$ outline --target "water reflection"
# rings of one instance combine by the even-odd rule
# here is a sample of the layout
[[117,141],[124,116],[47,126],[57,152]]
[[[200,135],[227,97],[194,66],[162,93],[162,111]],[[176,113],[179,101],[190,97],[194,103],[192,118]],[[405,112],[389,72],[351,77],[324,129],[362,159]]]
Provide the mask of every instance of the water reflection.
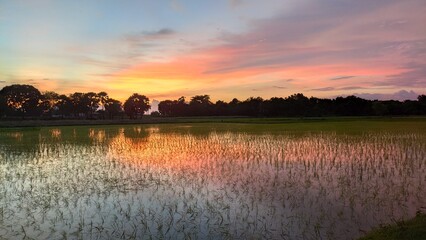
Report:
[[54,138],[60,139],[61,135],[61,129],[57,128],[54,128],[50,130],[51,134],[51,137]]
[[0,183],[0,236],[21,238],[25,236],[38,239],[59,238],[142,238],[153,235],[159,238],[220,238],[317,239],[321,238],[342,239],[355,238],[372,227],[395,219],[412,217],[418,209],[426,204],[425,180],[426,176],[426,135],[422,133],[369,132],[353,135],[331,132],[292,132],[246,131],[232,127],[215,127],[207,124],[203,127],[181,126],[143,126],[79,127],[50,128],[0,133]]

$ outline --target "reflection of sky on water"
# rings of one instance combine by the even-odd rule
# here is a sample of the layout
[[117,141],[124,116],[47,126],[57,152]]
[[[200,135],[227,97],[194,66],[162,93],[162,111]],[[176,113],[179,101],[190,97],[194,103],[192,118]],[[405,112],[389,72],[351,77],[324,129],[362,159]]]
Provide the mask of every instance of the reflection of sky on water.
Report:
[[154,235],[181,239],[186,236],[222,238],[228,236],[235,238],[261,237],[266,238],[350,238],[358,236],[372,227],[395,219],[412,217],[418,209],[426,204],[424,187],[426,156],[425,135],[420,133],[379,133],[369,132],[359,135],[338,134],[331,132],[296,134],[247,133],[235,131],[182,131],[167,127],[112,126],[92,128],[56,128],[0,133],[0,142],[1,192],[0,202],[4,224],[0,229],[1,236],[25,236],[21,224],[29,236],[36,238],[57,238],[63,236],[82,236],[86,238],[132,236]]

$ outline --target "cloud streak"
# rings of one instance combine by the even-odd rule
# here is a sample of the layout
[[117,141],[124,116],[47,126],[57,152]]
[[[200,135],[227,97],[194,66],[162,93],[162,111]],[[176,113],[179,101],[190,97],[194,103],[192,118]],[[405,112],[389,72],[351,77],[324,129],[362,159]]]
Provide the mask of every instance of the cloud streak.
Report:
[[353,78],[356,76],[340,76],[338,77],[334,77],[329,80],[344,80]]

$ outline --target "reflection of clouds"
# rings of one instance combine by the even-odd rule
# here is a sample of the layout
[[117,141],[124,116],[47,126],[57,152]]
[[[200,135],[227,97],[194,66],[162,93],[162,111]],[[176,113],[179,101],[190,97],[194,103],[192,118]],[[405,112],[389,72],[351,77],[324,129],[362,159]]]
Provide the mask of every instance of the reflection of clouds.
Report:
[[13,138],[17,141],[22,141],[24,134],[21,132],[11,132],[13,133],[9,133],[8,135]]
[[[317,165],[319,160],[326,165],[337,170],[332,173],[339,175],[338,168],[353,164],[354,160],[367,163],[372,160],[371,155],[376,159],[389,159],[388,166],[379,164],[381,168],[390,168],[405,152],[405,146],[394,143],[387,143],[383,141],[395,141],[396,136],[386,135],[381,139],[373,134],[368,140],[363,137],[346,137],[322,134],[300,137],[264,135],[255,135],[224,133],[220,134],[213,132],[208,135],[194,135],[186,133],[171,133],[163,134],[153,133],[146,138],[129,137],[124,134],[120,134],[110,142],[109,153],[112,157],[143,168],[147,167],[161,171],[166,169],[177,175],[190,172],[197,177],[210,176],[221,182],[228,182],[252,174],[272,174],[272,171],[283,171],[282,167],[288,164],[309,164],[313,166]],[[411,139],[419,137],[414,135],[408,135],[403,138]],[[236,169],[242,173],[247,170],[247,174],[237,174]],[[259,172],[251,172],[255,168]],[[134,132],[139,132],[137,127]]]
[[52,138],[60,138],[61,136],[61,129],[57,128],[53,129],[50,130],[50,131]]
[[[105,229],[100,238],[118,238],[116,227],[126,234],[136,234],[137,239],[147,235],[183,238],[182,224],[191,234],[201,227],[208,230],[195,233],[201,238],[215,237],[224,238],[230,234],[246,239],[265,229],[272,231],[264,238],[281,239],[283,233],[272,229],[281,229],[292,239],[307,239],[317,234],[331,239],[352,238],[361,234],[360,229],[367,229],[389,220],[389,215],[396,218],[414,216],[416,209],[424,204],[422,181],[426,174],[424,160],[426,155],[425,138],[423,133],[373,132],[356,135],[339,134],[331,132],[303,133],[297,132],[261,133],[257,127],[253,135],[240,129],[210,130],[204,125],[197,127],[193,125],[179,128],[163,126],[130,126],[118,127],[62,128],[61,141],[51,145],[51,130],[33,135],[47,140],[39,144],[31,143],[36,147],[30,156],[14,149],[3,148],[0,152],[12,157],[0,159],[0,167],[6,169],[3,176],[4,203],[4,211],[16,214],[4,214],[14,232],[21,234],[20,226],[32,226],[31,220],[43,213],[47,223],[55,220],[55,226],[40,225],[40,238],[60,238],[59,234],[82,226],[84,232],[96,235],[101,227]],[[84,143],[73,142],[72,130],[77,131]],[[169,233],[150,231],[164,225],[171,228]],[[89,224],[81,225],[81,218],[86,222],[94,222],[95,229]],[[143,220],[150,229],[138,226]],[[10,228],[0,228],[1,235]],[[156,220],[168,217],[167,223]],[[227,233],[221,234],[223,228],[227,229]],[[4,134],[11,139],[10,134]],[[14,151],[18,154],[8,154]]]
[[101,129],[89,129],[89,133],[88,134],[89,138],[97,142],[103,142],[107,139],[106,138],[105,130]]

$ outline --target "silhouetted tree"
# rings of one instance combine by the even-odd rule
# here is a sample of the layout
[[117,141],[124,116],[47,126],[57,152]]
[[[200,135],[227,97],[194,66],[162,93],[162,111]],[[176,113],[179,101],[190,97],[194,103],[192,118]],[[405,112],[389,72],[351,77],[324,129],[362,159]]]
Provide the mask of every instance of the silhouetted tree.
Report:
[[146,96],[135,93],[127,99],[124,104],[124,110],[127,115],[131,118],[137,118],[138,115],[143,116],[144,112],[150,109],[149,100]]
[[301,93],[297,93],[290,96],[286,98],[286,102],[288,103],[288,116],[306,116],[308,115],[309,105],[309,99]]
[[240,108],[241,102],[236,98],[234,98],[234,99],[230,101],[228,105],[229,107],[230,115],[236,115],[234,116],[241,115],[241,111]]
[[[324,99],[313,97],[308,98],[300,93],[296,93],[285,98],[276,97],[266,100],[259,97],[252,97],[242,102],[235,98],[229,103],[219,100],[212,104],[209,95],[199,95],[192,97],[188,104],[183,96],[176,100],[167,100],[159,102],[159,115],[166,116],[244,116],[296,117],[313,116],[362,116],[374,115],[378,116],[389,115],[419,115],[426,114],[426,95],[418,96],[417,101],[407,100],[402,102],[393,100],[386,101],[368,100],[354,96],[340,97],[333,99]],[[135,118],[150,109],[149,100],[145,95],[134,94],[122,105],[120,101],[110,98],[106,92],[97,93],[92,92],[84,93],[76,92],[68,96],[49,91],[42,94],[34,87],[30,85],[16,85],[7,86],[0,90],[0,117],[38,117],[42,116],[92,118],[95,112],[107,115],[111,118],[120,114],[123,116],[123,109],[130,118]]]
[[105,110],[105,105],[109,98],[108,94],[105,92],[99,92],[97,95],[98,100],[99,98],[99,105],[102,110]]
[[219,100],[214,104],[214,110],[215,108],[214,115],[221,116],[228,116],[230,112],[229,109],[229,104],[223,101]]
[[1,94],[0,96],[0,118],[2,118],[6,113],[7,105],[5,100],[3,96]]
[[380,116],[387,115],[388,113],[388,108],[386,104],[380,101],[376,101],[378,100],[372,102],[372,110],[374,114],[375,115]]
[[335,115],[335,111],[334,100],[330,99],[317,99],[316,103],[314,103],[314,108],[316,108],[318,112],[318,115],[315,116],[331,116]]
[[263,107],[263,99],[260,97],[255,97],[257,98],[251,97],[249,98],[240,104],[241,106],[241,113],[246,116],[261,116],[264,114]]
[[116,116],[122,113],[123,112],[123,108],[121,102],[117,100],[110,98],[109,98],[105,101],[104,105],[106,113],[108,114],[111,119],[113,119],[115,115]]
[[105,92],[103,91],[96,94],[96,98],[97,98],[99,102],[98,103],[98,108],[94,111],[100,115],[102,119],[105,119],[106,112],[105,107],[106,102],[109,98],[108,94]]
[[68,96],[64,95],[59,95],[56,105],[56,109],[55,113],[63,117],[67,116],[71,116],[72,113],[73,115],[73,103],[71,99]]
[[189,114],[188,115],[189,110],[189,106],[186,102],[185,97],[181,96],[177,101],[174,101],[174,105],[176,108],[176,110],[172,113],[176,116],[188,116]]
[[161,116],[160,112],[156,111],[153,111],[153,113],[152,111],[150,115],[154,117],[158,117]]
[[426,95],[419,95],[417,99],[418,99],[418,102],[419,114],[426,114]]
[[211,115],[212,111],[212,103],[210,100],[210,96],[208,95],[199,95],[192,97],[190,102],[189,105],[189,111],[191,115],[198,116],[206,116]]
[[264,111],[266,116],[285,116],[288,114],[287,107],[288,104],[287,103],[283,98],[274,97],[269,100],[264,101]]
[[371,115],[372,111],[371,105],[371,101],[366,100],[355,96],[349,96],[345,98],[341,97],[337,97],[335,101],[336,105],[336,114],[342,116],[354,116]]
[[0,90],[0,94],[3,99],[3,105],[6,105],[6,114],[13,116],[20,116],[23,118],[26,116],[39,116],[42,110],[40,106],[41,100],[41,94],[39,90],[34,87],[30,85],[25,85],[15,84],[13,85],[7,86]]
[[99,95],[93,92],[88,92],[83,95],[84,97],[84,101],[87,105],[88,110],[88,114],[87,117],[89,118],[93,118],[94,113],[97,111],[100,106],[100,100]]
[[163,116],[175,116],[174,113],[174,111],[177,107],[173,100],[166,100],[165,101],[161,101],[158,106],[159,113]]
[[47,115],[52,116],[55,112],[57,109],[57,104],[59,100],[59,94],[55,92],[51,91],[47,91],[42,93],[41,101],[40,106],[42,109],[44,115]]

